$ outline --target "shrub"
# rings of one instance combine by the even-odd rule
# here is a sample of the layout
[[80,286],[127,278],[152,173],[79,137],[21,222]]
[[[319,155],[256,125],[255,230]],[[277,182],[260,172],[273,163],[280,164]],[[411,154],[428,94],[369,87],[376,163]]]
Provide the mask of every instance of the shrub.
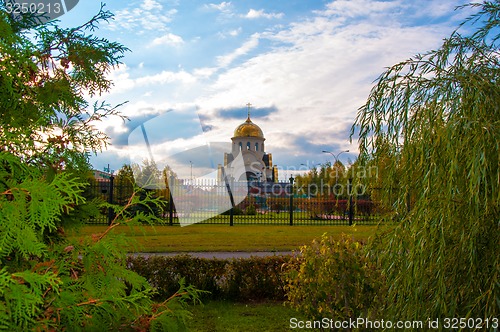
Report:
[[249,204],[246,208],[245,214],[248,215],[256,215],[257,213],[256,206],[252,204],[250,206]]
[[273,203],[271,206],[271,211],[273,211],[277,213],[282,212],[280,211],[284,211],[284,206],[282,204],[278,203]]
[[311,245],[302,247],[299,254],[294,258],[287,273],[285,289],[289,304],[314,320],[326,317],[338,320],[355,319],[359,317],[371,317],[376,314],[378,306],[381,302],[384,289],[383,279],[378,269],[366,256],[361,243],[354,241],[344,234],[339,241],[323,235],[320,241],[314,240]]
[[375,207],[375,204],[370,200],[358,200],[354,202],[357,213],[364,215],[372,215]]
[[128,265],[131,270],[146,278],[155,289],[157,295],[156,300],[160,301],[171,296],[178,290],[178,284],[182,276],[186,283],[210,293],[202,293],[203,299],[246,300],[285,300],[284,284],[285,284],[282,266],[290,262],[290,256],[253,257],[242,259],[212,259],[198,258],[187,255],[169,256],[132,257],[128,259]]

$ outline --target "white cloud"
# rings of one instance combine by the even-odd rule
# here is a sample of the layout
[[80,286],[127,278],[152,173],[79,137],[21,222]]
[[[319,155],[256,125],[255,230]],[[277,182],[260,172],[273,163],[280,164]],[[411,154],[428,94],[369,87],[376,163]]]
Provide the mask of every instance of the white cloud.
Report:
[[[442,1],[430,2],[425,6],[421,6],[417,3],[410,3],[409,7],[409,12],[414,13],[414,16],[418,18],[421,17],[449,17],[452,15],[456,16],[457,18],[461,20],[468,16],[470,12],[464,11],[454,11],[458,5],[462,4],[466,4],[471,1],[463,0],[458,3],[455,1]],[[423,7],[417,9],[416,6]]]
[[242,31],[242,28],[240,27],[237,29],[235,29],[228,32],[229,35],[234,37],[239,35]]
[[177,72],[167,71],[163,71],[158,74],[142,77],[135,80],[136,84],[139,86],[143,86],[159,84],[171,83],[176,82],[182,84],[188,84],[193,83],[197,80],[193,75],[183,70]]
[[[428,6],[411,5],[409,1],[338,0],[327,5],[323,11],[317,11],[307,19],[255,33],[233,50],[215,58],[218,67],[198,67],[192,70],[163,71],[157,74],[131,79],[130,68],[121,67],[113,73],[117,89],[123,91],[133,91],[139,94],[152,93],[147,105],[157,110],[162,101],[169,100],[168,107],[176,108],[182,102],[199,105],[201,113],[209,115],[206,125],[214,125],[214,129],[208,133],[207,141],[228,141],[235,127],[245,119],[246,113],[239,119],[216,118],[216,114],[223,109],[242,108],[249,101],[257,108],[272,107],[278,110],[265,118],[252,118],[264,131],[268,151],[273,153],[274,161],[282,166],[295,160],[319,153],[318,162],[325,162],[325,157],[314,146],[330,146],[357,151],[356,142],[351,146],[348,142],[348,129],[353,122],[358,109],[365,102],[373,82],[386,67],[421,52],[436,48],[455,26],[446,21],[455,19],[451,16],[446,17],[447,8],[438,0],[428,2]],[[443,16],[442,24],[422,25],[416,20],[411,24],[407,24],[406,18],[435,17],[428,9],[433,8]],[[231,2],[223,2],[211,8],[222,11],[231,8]],[[139,106],[135,102],[133,107],[127,108],[127,112],[136,112]],[[260,50],[259,45],[270,45],[265,51]],[[162,38],[169,40],[167,33]]]
[[197,77],[204,78],[208,78],[215,74],[217,72],[218,68],[215,68],[206,67],[202,68],[195,68],[193,71],[193,75],[195,75]]
[[174,8],[165,10],[161,4],[154,0],[144,0],[139,7],[132,8],[130,6],[122,10],[117,10],[114,19],[106,27],[111,30],[133,30],[137,33],[141,34],[144,30],[155,31],[163,31],[167,30],[168,23],[170,23],[178,11]]
[[259,42],[259,34],[253,34],[243,45],[235,50],[231,53],[226,55],[217,57],[217,62],[220,67],[226,67],[239,57],[247,54],[258,46]]
[[141,5],[142,8],[147,11],[156,10],[162,10],[162,5],[158,2],[154,0],[144,0],[144,1]]
[[[318,14],[326,16],[337,16],[347,18],[366,16],[380,14],[387,16],[391,14],[391,12],[401,9],[402,5],[400,1],[384,1],[362,0],[337,0],[327,4],[327,9],[321,12],[317,12]],[[423,7],[427,7],[425,5],[419,4]]]
[[114,93],[118,92],[119,93],[128,90],[133,89],[135,85],[134,80],[130,77],[129,68],[126,64],[121,64],[109,72],[108,78],[113,82],[113,86],[110,92]]
[[211,3],[205,5],[205,8],[217,10],[223,12],[227,12],[231,10],[232,6],[231,2],[222,2],[218,4]]
[[[208,75],[208,69],[204,71],[200,70],[194,74],[189,73],[181,68],[177,71],[168,71],[166,70],[156,74],[136,77],[132,77],[130,68],[127,65],[123,64],[113,69],[107,76],[114,84],[110,91],[99,97],[106,98],[113,96],[122,102],[123,98],[127,99],[146,94],[160,100],[164,99],[168,95],[162,89],[170,93],[180,95],[191,89],[198,83],[198,79]],[[136,67],[141,70],[145,64],[141,63]]]
[[[258,107],[275,107],[279,111],[269,115],[268,119],[253,119],[263,128],[268,148],[281,150],[287,158],[297,155],[310,153],[311,151],[297,151],[293,139],[320,145],[329,144],[356,152],[357,146],[349,146],[348,128],[352,125],[358,109],[365,102],[373,82],[386,67],[420,52],[424,52],[439,45],[447,30],[439,26],[425,26],[405,27],[400,17],[392,15],[393,10],[403,10],[394,3],[370,2],[359,0],[354,3],[361,7],[357,13],[356,8],[347,1],[336,1],[316,17],[305,21],[293,23],[286,29],[273,33],[261,33],[230,54],[219,58],[219,65],[228,66],[239,56],[256,47],[258,39],[269,39],[283,45],[266,53],[261,53],[249,59],[242,64],[221,73],[210,89],[211,93],[199,99],[198,103],[209,115],[212,110],[242,107],[248,101]],[[219,129],[210,135],[218,138],[231,133],[239,121],[224,121],[212,119]],[[365,16],[380,15],[380,20],[358,20],[351,22],[346,19],[357,14]],[[334,9],[336,14],[331,16]]]
[[181,36],[176,35],[171,33],[168,33],[160,37],[155,38],[152,43],[153,46],[164,45],[175,46],[179,46],[185,43]]
[[243,30],[241,27],[236,28],[238,29],[233,29],[228,31],[220,32],[218,34],[219,38],[224,39],[230,37],[236,37],[240,35]]
[[250,9],[247,14],[242,16],[242,17],[250,19],[264,18],[269,19],[281,18],[284,17],[284,13],[267,13],[262,9],[258,10],[252,9]]

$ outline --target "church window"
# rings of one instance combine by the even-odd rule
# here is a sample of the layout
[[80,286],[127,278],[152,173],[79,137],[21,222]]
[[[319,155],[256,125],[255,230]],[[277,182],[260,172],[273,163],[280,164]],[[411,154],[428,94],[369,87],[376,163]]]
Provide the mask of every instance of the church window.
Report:
[[242,148],[242,144],[240,141],[239,145],[239,149],[241,152]]
[[258,147],[258,143],[255,143],[255,151],[259,151]]
[[247,150],[250,150],[251,148],[250,142],[247,142]]

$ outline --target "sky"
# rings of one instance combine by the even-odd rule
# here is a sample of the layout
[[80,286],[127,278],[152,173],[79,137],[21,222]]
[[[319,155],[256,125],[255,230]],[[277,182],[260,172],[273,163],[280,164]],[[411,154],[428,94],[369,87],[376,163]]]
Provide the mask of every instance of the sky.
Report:
[[[294,0],[253,1],[137,0],[133,1],[111,0],[106,2],[106,8],[115,14],[114,20],[102,24],[95,34],[121,43],[130,49],[122,59],[123,63],[108,74],[114,83],[112,90],[96,98],[114,105],[127,101],[120,109],[131,120],[124,122],[116,117],[97,124],[110,138],[111,145],[103,152],[90,158],[94,168],[101,170],[109,164],[111,169],[117,170],[125,163],[139,163],[152,156],[167,163],[182,155],[197,177],[206,173],[206,155],[196,148],[217,142],[230,143],[235,128],[247,119],[247,103],[251,104],[251,118],[264,132],[267,152],[271,153],[283,180],[293,173],[294,169],[304,170],[334,159],[325,150],[335,155],[346,150],[338,159],[346,164],[355,160],[359,151],[356,136],[350,143],[350,131],[359,109],[364,103],[378,76],[388,67],[417,54],[436,49],[470,11],[456,11],[455,7],[466,3],[458,0],[389,0],[385,1],[357,0],[348,1]],[[84,0],[60,18],[61,24],[68,27],[82,24],[98,12],[101,1]],[[223,152],[210,153],[212,166],[223,162]],[[186,176],[188,169],[177,169],[178,174]]]

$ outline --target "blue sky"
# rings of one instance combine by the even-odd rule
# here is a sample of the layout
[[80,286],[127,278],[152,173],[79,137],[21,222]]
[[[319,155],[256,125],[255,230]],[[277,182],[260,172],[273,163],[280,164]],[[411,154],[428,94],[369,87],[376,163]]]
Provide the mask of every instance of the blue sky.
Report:
[[[281,178],[288,176],[304,164],[311,165],[331,161],[331,155],[320,152],[325,149],[336,153],[348,149],[352,152],[342,154],[341,161],[354,160],[357,154],[357,142],[349,143],[349,131],[358,109],[366,99],[375,79],[387,67],[412,56],[438,47],[464,17],[471,13],[453,9],[466,2],[453,0],[325,1],[314,0],[234,1],[215,2],[188,0],[171,1],[153,0],[119,1],[106,1],[106,8],[115,14],[115,20],[101,25],[96,34],[121,43],[130,48],[121,66],[109,73],[115,84],[112,90],[98,99],[114,104],[128,101],[121,111],[132,120],[125,124],[119,119],[110,119],[98,125],[110,136],[112,145],[104,152],[91,158],[94,168],[101,169],[109,163],[112,169],[119,169],[125,162],[140,162],[150,154],[134,135],[145,121],[148,135],[155,138],[154,155],[171,156],[210,142],[230,142],[234,129],[246,119],[246,103],[252,103],[252,120],[261,127],[266,138],[266,150],[273,154],[273,161],[282,169]],[[98,11],[101,1],[85,0],[59,19],[64,26],[80,25]],[[207,171],[195,167],[204,163],[193,160],[194,173]]]

